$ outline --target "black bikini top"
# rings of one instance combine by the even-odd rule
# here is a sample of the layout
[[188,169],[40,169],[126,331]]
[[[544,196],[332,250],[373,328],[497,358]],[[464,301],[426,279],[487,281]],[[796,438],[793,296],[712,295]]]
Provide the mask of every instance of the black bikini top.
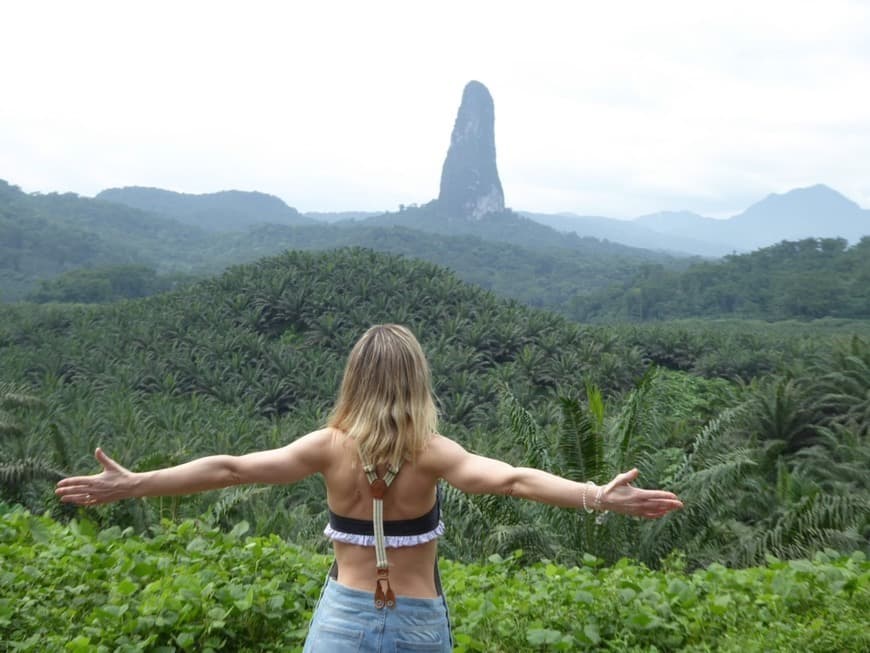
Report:
[[[419,517],[399,520],[383,520],[384,536],[407,536],[424,535],[437,529],[440,521],[440,490],[436,496],[436,501],[431,510]],[[352,535],[374,536],[374,524],[372,520],[362,520],[338,515],[329,509],[329,525],[332,531]]]

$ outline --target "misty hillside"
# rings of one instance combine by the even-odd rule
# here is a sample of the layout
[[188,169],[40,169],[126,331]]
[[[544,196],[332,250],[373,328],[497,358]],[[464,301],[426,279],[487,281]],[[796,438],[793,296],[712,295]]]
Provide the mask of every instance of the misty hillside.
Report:
[[784,240],[799,240],[807,238],[844,238],[854,244],[870,232],[870,210],[863,209],[840,193],[824,185],[818,185],[807,188],[795,189],[783,194],[772,194],[729,219],[710,219],[688,211],[667,211],[641,216],[633,220],[622,220],[566,214],[553,215],[529,213],[524,214],[539,222],[560,230],[658,250],[684,252],[698,255],[719,257],[735,252],[745,252],[772,245]]
[[[446,218],[434,203],[359,221],[313,222],[309,225],[261,224],[236,231],[211,232],[128,206],[69,194],[29,195],[6,183],[0,188],[0,295],[4,301],[108,301],[158,292],[196,276],[210,276],[234,264],[249,262],[287,250],[327,250],[354,245],[426,261],[452,269],[464,280],[533,306],[548,308],[579,320],[632,320],[734,316],[767,319],[868,316],[870,273],[859,262],[867,247],[847,247],[847,242],[828,239],[783,243],[747,255],[729,256],[720,262],[705,262],[560,232],[509,211],[491,213],[474,220]],[[659,226],[679,220],[685,233],[695,216],[658,214]],[[774,206],[783,204],[782,198],[773,198]]]
[[509,210],[485,214],[475,220],[446,214],[436,200],[422,206],[407,208],[403,211],[383,214],[366,220],[364,224],[381,226],[394,225],[436,234],[462,236],[474,236],[486,241],[514,244],[524,248],[543,250],[554,249],[564,249],[574,251],[584,255],[605,253],[616,256],[629,257],[647,261],[666,261],[672,257],[664,253],[638,247],[633,247],[614,242],[606,242],[595,237],[564,233]]
[[[290,249],[325,250],[346,246],[361,246],[424,260],[451,268],[465,280],[526,303],[558,309],[578,295],[622,282],[636,274],[640,265],[654,261],[669,267],[686,265],[686,261],[589,238],[568,238],[528,220],[517,220],[518,225],[546,235],[548,247],[536,248],[502,242],[490,242],[479,236],[435,234],[407,228],[374,225],[369,222],[314,223],[309,226],[264,224],[229,232],[210,232],[121,204],[73,195],[31,195],[5,183],[0,194],[0,296],[4,302],[29,297],[43,301],[90,301],[88,297],[102,297],[102,301],[117,297],[111,287],[130,288],[118,277],[135,275],[138,288],[168,286],[137,266],[146,266],[163,275],[212,275],[233,264],[249,262]],[[482,232],[503,235],[503,222],[491,224],[484,219]],[[572,247],[555,247],[561,241],[572,243]]]
[[644,215],[627,222],[638,227],[642,227],[645,231],[657,233],[657,237],[669,238],[673,237],[693,243],[716,256],[721,256],[742,249],[735,244],[724,240],[722,235],[723,221],[705,217],[690,211],[663,211]]
[[313,219],[304,216],[277,197],[263,193],[231,190],[205,194],[194,194],[180,193],[156,188],[134,187],[106,189],[97,195],[96,199],[117,203],[164,216],[211,231],[239,231],[256,224],[269,223],[298,225],[316,223]]
[[717,257],[731,250],[718,243],[686,237],[678,229],[671,233],[664,233],[654,227],[645,225],[637,221],[622,220],[597,216],[581,216],[569,213],[549,214],[522,212],[523,216],[562,232],[578,234],[582,237],[592,237],[629,246],[665,252],[674,255],[695,255]]
[[364,220],[371,217],[380,215],[384,212],[356,211],[324,212],[316,211],[310,211],[302,214],[306,217],[322,222],[332,223],[337,222],[353,220]]
[[207,234],[198,228],[129,207],[93,199],[80,197],[74,194],[28,194],[0,179],[0,301],[12,301],[23,298],[42,279],[49,279],[72,270],[102,266],[141,264],[165,271],[185,271],[189,269],[183,253],[201,250],[207,240]]

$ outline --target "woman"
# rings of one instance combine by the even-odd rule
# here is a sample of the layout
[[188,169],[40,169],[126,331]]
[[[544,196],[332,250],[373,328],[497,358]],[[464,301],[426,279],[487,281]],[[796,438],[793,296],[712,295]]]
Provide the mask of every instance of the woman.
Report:
[[325,479],[330,520],[324,533],[333,541],[335,560],[311,624],[304,651],[452,650],[449,623],[436,566],[436,543],[443,530],[436,487],[440,478],[464,492],[511,495],[561,507],[611,511],[654,519],[683,506],[674,493],[637,489],[630,484],[637,476],[637,469],[618,475],[605,486],[574,482],[536,469],[517,468],[500,461],[469,453],[453,440],[438,434],[428,365],[419,343],[408,329],[394,324],[371,327],[354,346],[347,363],[338,399],[326,427],[308,434],[282,448],[239,456],[209,456],[173,467],[140,473],[130,472],[97,448],[96,457],[104,470],[95,476],[73,477],[59,481],[56,492],[64,502],[93,506],[131,497],[179,495],[250,483],[292,483],[319,472]]

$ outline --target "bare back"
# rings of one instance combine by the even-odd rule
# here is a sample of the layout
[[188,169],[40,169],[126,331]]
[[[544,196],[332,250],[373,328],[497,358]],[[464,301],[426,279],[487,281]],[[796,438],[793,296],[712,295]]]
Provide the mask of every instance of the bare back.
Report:
[[[338,515],[368,521],[372,519],[372,500],[368,483],[354,443],[340,431],[333,429],[328,463],[323,472],[327,488],[327,501],[330,509]],[[418,456],[416,463],[406,462],[390,487],[384,498],[384,520],[414,519],[430,511],[435,503],[437,476],[432,466],[427,464],[428,449]],[[437,597],[433,571],[437,553],[437,542],[433,541],[425,544],[388,549],[391,584],[397,595],[427,598]],[[370,592],[374,587],[376,563],[374,548],[334,541],[333,545],[338,568],[338,579],[343,585]],[[379,467],[378,472],[382,476],[385,470]]]

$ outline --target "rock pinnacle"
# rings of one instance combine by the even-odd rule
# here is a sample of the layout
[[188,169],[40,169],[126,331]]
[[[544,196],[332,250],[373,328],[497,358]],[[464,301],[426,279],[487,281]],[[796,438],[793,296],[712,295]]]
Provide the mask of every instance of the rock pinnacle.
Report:
[[484,85],[476,81],[471,81],[465,87],[453,130],[449,148],[442,171],[438,204],[442,212],[449,216],[477,219],[490,212],[501,212],[505,208],[503,191],[497,171],[494,132],[494,105],[491,95]]

